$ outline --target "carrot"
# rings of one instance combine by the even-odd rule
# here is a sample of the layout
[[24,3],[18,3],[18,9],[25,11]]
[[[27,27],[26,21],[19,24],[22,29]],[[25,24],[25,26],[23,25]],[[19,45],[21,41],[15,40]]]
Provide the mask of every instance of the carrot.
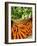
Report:
[[19,39],[19,36],[17,31],[17,39]]
[[[20,39],[21,38],[22,39],[28,37],[29,34],[29,36],[32,35],[32,21],[30,20],[25,22],[20,22],[14,23],[12,29],[11,27],[11,31],[13,34],[14,39],[17,39],[15,38]],[[18,29],[18,30],[17,31],[17,29]],[[16,38],[16,36],[17,36],[17,37]],[[20,35],[20,38],[19,37]],[[22,36],[23,36],[24,37],[22,37]]]

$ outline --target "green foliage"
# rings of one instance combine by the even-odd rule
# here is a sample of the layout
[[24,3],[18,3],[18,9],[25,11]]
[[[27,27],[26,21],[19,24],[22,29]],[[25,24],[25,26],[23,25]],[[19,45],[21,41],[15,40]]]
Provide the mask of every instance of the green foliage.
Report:
[[13,20],[17,19],[21,19],[19,18],[24,19],[28,17],[28,16],[32,16],[32,8],[30,7],[11,7],[11,19],[15,19]]

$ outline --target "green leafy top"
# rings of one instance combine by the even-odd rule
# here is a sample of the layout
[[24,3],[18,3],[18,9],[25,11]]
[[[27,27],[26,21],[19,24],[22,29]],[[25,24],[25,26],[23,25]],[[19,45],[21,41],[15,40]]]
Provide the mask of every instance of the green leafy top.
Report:
[[27,17],[32,16],[32,7],[11,7],[11,20],[15,20],[19,19],[20,21],[20,17],[22,19],[26,19]]

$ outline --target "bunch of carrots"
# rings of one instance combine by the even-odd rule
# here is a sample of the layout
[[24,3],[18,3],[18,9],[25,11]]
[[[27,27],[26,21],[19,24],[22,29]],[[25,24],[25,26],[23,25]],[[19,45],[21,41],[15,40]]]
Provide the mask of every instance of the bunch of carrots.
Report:
[[14,23],[13,24],[11,28],[11,38],[14,39],[22,39],[27,38],[27,37],[32,35],[32,20],[27,20],[29,21],[26,21]]

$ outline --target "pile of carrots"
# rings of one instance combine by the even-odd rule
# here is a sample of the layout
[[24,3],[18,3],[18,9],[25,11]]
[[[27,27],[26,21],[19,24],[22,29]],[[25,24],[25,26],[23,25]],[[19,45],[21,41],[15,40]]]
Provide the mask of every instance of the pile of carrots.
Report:
[[32,20],[27,20],[29,21],[25,21],[14,23],[13,24],[11,28],[11,38],[14,39],[23,39],[27,38],[32,35]]

